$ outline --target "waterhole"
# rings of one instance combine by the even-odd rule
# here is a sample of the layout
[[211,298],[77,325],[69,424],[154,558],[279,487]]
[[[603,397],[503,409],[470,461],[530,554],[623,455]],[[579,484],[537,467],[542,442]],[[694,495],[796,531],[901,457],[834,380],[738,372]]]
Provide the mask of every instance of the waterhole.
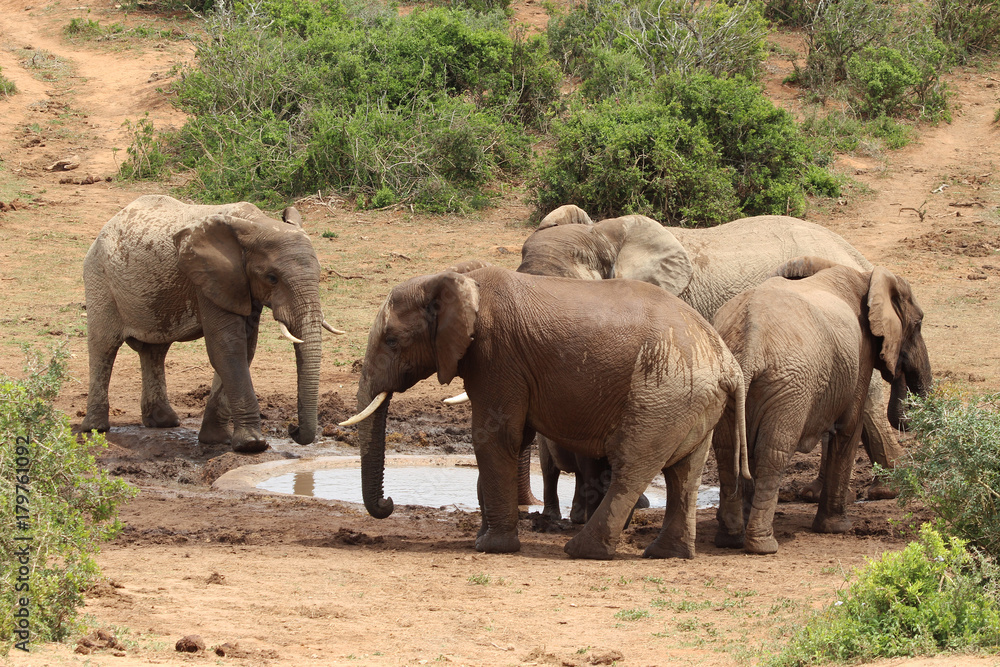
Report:
[[[431,466],[399,464],[385,467],[384,487],[386,496],[391,497],[396,504],[434,507],[449,510],[478,510],[477,490],[478,470],[470,465]],[[359,467],[336,467],[311,470],[302,469],[270,477],[256,485],[260,490],[356,503],[362,503],[361,474]],[[560,478],[558,489],[562,514],[567,518],[570,512],[575,482],[572,475],[564,474]],[[698,496],[698,508],[716,507],[719,496],[718,487],[702,486]],[[645,491],[652,507],[665,507],[665,494],[662,477]],[[543,480],[540,474],[532,474],[531,485],[536,496],[542,497]]]

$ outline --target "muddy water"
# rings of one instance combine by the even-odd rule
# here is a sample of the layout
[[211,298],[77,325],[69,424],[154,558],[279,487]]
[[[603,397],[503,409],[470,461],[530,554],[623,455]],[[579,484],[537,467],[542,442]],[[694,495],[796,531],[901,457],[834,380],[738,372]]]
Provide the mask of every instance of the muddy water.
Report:
[[[446,509],[478,510],[477,491],[478,470],[472,467],[390,466],[385,469],[384,493],[397,504],[416,505]],[[358,503],[362,503],[360,468],[334,468],[287,473],[269,478],[256,486],[262,490]],[[574,488],[573,475],[562,475],[558,489],[563,517],[569,516]],[[703,486],[699,492],[698,507],[704,508],[717,506],[719,488]],[[665,507],[665,495],[661,480],[649,487],[646,492],[652,507]],[[542,496],[543,481],[541,475],[532,475],[531,484],[536,496]]]

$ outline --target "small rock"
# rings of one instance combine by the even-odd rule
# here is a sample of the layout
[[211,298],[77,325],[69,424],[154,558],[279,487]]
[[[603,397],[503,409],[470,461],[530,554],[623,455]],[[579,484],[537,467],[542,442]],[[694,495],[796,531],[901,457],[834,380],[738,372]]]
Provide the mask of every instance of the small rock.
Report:
[[90,648],[81,644],[75,647],[74,652],[78,654],[87,655],[91,654],[91,648]]
[[175,646],[175,650],[179,652],[189,652],[194,653],[202,651],[205,649],[205,644],[202,638],[198,635],[188,635],[178,640]]
[[206,580],[206,584],[214,584],[223,585],[225,582],[225,576],[217,572],[213,572]]

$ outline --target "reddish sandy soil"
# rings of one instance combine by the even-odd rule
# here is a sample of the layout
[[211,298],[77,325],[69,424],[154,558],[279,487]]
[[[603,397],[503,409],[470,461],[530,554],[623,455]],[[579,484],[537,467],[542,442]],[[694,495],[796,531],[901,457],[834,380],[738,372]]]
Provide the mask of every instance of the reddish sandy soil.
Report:
[[[662,510],[641,511],[612,562],[568,560],[561,547],[577,529],[522,521],[522,551],[513,555],[483,555],[472,549],[478,514],[407,505],[379,522],[351,503],[213,490],[209,484],[230,467],[273,458],[355,452],[350,431],[334,425],[351,411],[370,318],[392,284],[473,256],[514,268],[531,211],[520,183],[508,184],[497,208],[475,215],[444,218],[414,215],[408,210],[364,212],[325,192],[298,203],[325,271],[322,294],[327,318],[350,333],[327,341],[322,375],[324,439],[304,449],[279,438],[295,408],[293,351],[270,320],[264,323],[253,376],[275,452],[243,458],[194,442],[211,373],[201,341],[175,345],[166,363],[170,394],[183,426],[166,432],[138,428],[138,357],[123,348],[112,382],[112,430],[102,464],[140,486],[140,495],[121,511],[127,528],[98,558],[107,579],[89,592],[85,612],[88,634],[101,630],[116,635],[115,649],[98,639],[88,655],[74,652],[82,633],[59,645],[35,645],[30,656],[15,652],[7,659],[17,665],[112,664],[364,665],[445,663],[471,665],[732,665],[752,663],[774,651],[810,611],[831,603],[853,567],[905,544],[912,510],[888,501],[858,503],[850,509],[856,528],[846,535],[817,535],[808,530],[815,507],[794,501],[794,489],[816,469],[816,454],[796,459],[776,518],[780,553],[761,558],[713,547],[714,510],[699,512],[698,557],[691,561],[648,561],[639,557],[662,519]],[[180,17],[124,16],[105,1],[0,0],[0,69],[21,91],[0,103],[0,314],[0,373],[20,374],[23,358],[19,344],[68,346],[71,376],[57,404],[78,424],[85,406],[87,373],[82,259],[106,219],[139,194],[170,191],[174,183],[123,184],[112,178],[129,142],[124,122],[148,116],[159,130],[184,121],[161,89],[192,56],[196,23]],[[996,336],[1000,267],[1000,184],[997,69],[957,70],[949,76],[955,110],[953,123],[921,128],[918,140],[900,152],[845,155],[837,167],[855,180],[838,203],[814,206],[807,217],[840,232],[872,260],[909,278],[926,312],[925,336],[937,378],[976,392],[1000,390]],[[470,453],[467,408],[445,409],[439,400],[460,390],[427,381],[394,400],[389,441],[402,453]],[[171,38],[72,42],[62,29],[74,18],[164,26],[175,30]],[[776,57],[769,65],[769,93],[794,113],[804,113],[796,91],[780,84],[791,63]],[[987,665],[992,659],[954,658],[882,662],[886,665]],[[175,642],[190,634],[201,635],[208,650],[187,655],[175,651]],[[530,0],[517,9],[534,26],[544,25],[544,11]],[[73,155],[81,166],[68,173],[46,168]],[[859,491],[871,477],[863,455],[855,475]]]

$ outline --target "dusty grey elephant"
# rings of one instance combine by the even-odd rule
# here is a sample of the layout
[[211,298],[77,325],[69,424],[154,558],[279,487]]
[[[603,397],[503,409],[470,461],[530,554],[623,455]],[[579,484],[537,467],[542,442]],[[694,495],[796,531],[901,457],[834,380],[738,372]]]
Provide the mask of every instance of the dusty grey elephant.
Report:
[[[713,428],[728,400],[741,415],[745,396],[741,371],[713,328],[690,307],[662,290],[634,281],[585,282],[527,275],[492,266],[464,273],[447,272],[415,278],[394,287],[377,314],[371,329],[358,390],[358,414],[343,425],[359,423],[357,440],[361,449],[363,497],[369,513],[381,519],[393,512],[392,500],[383,497],[385,426],[390,397],[434,373],[443,385],[461,376],[472,403],[472,439],[479,469],[479,492],[483,523],[475,547],[486,552],[518,551],[517,465],[520,452],[529,445],[538,431],[570,450],[593,457],[607,456],[612,470],[610,489],[594,515],[564,549],[573,557],[612,558],[623,526],[639,495],[660,470],[667,476],[668,508],[660,534],[644,553],[648,557],[694,557],[696,495]],[[742,456],[733,465],[749,475]],[[745,431],[733,437],[743,442]]]
[[171,343],[204,337],[215,374],[198,439],[209,444],[231,442],[234,452],[260,452],[268,446],[262,434],[259,407],[248,370],[255,351],[262,307],[270,307],[283,332],[295,342],[298,382],[298,426],[289,426],[289,433],[298,443],[312,443],[316,432],[322,327],[340,334],[323,320],[319,297],[320,264],[295,208],[285,209],[283,221],[273,220],[248,202],[222,205],[189,205],[167,196],[151,195],[138,198],[109,220],[96,238],[84,261],[84,276],[88,320],[89,388],[87,411],[80,429],[106,431],[109,427],[108,387],[117,351],[124,342],[139,353],[142,373],[141,414],[145,427],[174,427],[180,423],[167,398],[164,360]]
[[[797,278],[774,277],[730,300],[717,311],[713,323],[743,368],[747,384],[746,425],[753,483],[741,484],[728,468],[720,466],[720,500],[716,545],[727,547],[744,547],[752,553],[769,554],[778,550],[772,526],[781,478],[793,451],[810,447],[828,434],[828,451],[823,461],[826,477],[813,527],[816,532],[846,532],[852,524],[846,515],[847,496],[857,445],[861,436],[866,394],[873,369],[894,385],[901,377],[913,391],[925,395],[931,388],[931,368],[921,331],[923,314],[907,281],[880,267],[864,272],[814,257],[795,259],[779,269],[777,274]],[[735,417],[730,411],[725,412],[712,442],[719,460],[726,461],[736,445],[727,431]]]
[[[534,274],[596,279],[620,277],[645,281],[659,286],[680,297],[709,320],[726,301],[767,279],[777,266],[793,258],[806,255],[815,256],[868,272],[873,266],[842,237],[820,225],[787,216],[760,216],[745,218],[708,229],[667,228],[645,216],[630,215],[586,225],[587,214],[571,204],[551,212],[523,244],[520,271]],[[902,452],[882,410],[882,384],[879,375],[873,373],[865,409],[863,441],[872,461],[891,468]],[[821,476],[802,491],[805,499],[817,500],[822,486]],[[878,483],[869,490],[869,498],[892,497],[893,491]],[[898,400],[892,400],[889,415],[892,426],[899,427]],[[901,380],[892,388],[892,399],[906,393]]]

